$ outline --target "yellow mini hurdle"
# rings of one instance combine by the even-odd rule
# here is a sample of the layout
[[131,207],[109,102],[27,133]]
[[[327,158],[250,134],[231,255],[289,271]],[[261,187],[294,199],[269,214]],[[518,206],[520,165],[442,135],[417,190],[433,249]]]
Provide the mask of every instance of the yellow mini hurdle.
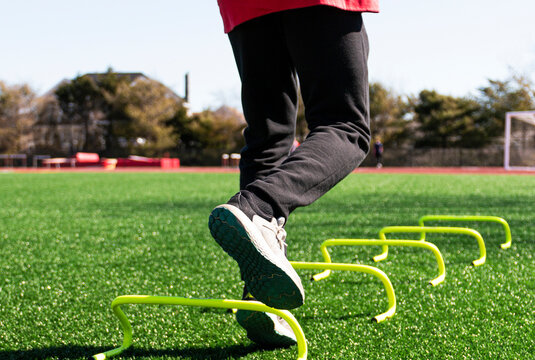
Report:
[[[499,245],[502,249],[506,249],[511,246],[512,240],[511,231],[509,225],[506,220],[500,217],[494,216],[470,215],[425,215],[419,218],[419,225],[424,226],[425,221],[455,221],[478,222],[493,222],[498,223],[502,225],[505,233],[505,242]],[[425,241],[425,233],[422,233],[420,239]]]
[[[433,244],[425,241],[426,233],[440,233],[466,235],[476,238],[479,248],[479,258],[471,262],[478,267],[486,262],[486,251],[484,241],[480,233],[473,229],[457,227],[428,227],[424,226],[425,221],[483,221],[501,223],[505,231],[505,242],[500,245],[503,250],[511,247],[511,232],[508,224],[503,218],[492,216],[424,215],[419,220],[420,226],[391,226],[382,228],[379,233],[379,239],[329,239],[324,241],[320,248],[325,262],[302,262],[290,261],[291,265],[296,269],[323,270],[323,272],[314,275],[313,279],[317,281],[329,277],[332,271],[346,271],[361,272],[372,275],[380,279],[384,287],[388,300],[388,307],[386,311],[373,317],[374,321],[381,322],[393,316],[396,310],[396,299],[393,287],[387,275],[378,268],[366,265],[352,264],[332,263],[327,247],[334,246],[382,246],[382,253],[372,259],[377,262],[386,259],[388,255],[388,246],[399,246],[423,248],[429,250],[435,255],[439,272],[438,276],[429,282],[434,286],[443,282],[445,278],[445,266],[440,250]],[[303,330],[295,318],[289,311],[273,308],[256,301],[217,299],[199,299],[179,297],[140,295],[124,295],[114,299],[111,305],[112,310],[119,320],[123,333],[123,341],[120,347],[93,356],[93,360],[104,360],[122,353],[132,345],[133,339],[133,333],[131,324],[121,308],[122,305],[134,304],[153,305],[180,305],[184,306],[235,309],[270,313],[285,319],[296,336],[297,346],[297,360],[307,360],[307,343]],[[420,240],[402,240],[386,239],[386,234],[393,233],[421,233]]]
[[[474,237],[479,245],[480,257],[471,263],[475,266],[479,266],[484,264],[486,260],[486,251],[484,241],[480,233],[473,229],[457,227],[436,227],[414,226],[388,226],[380,230],[379,235],[381,239],[386,240],[386,233],[418,233],[422,234],[429,233],[440,233],[451,234],[466,235]],[[382,253],[374,257],[374,261],[380,261],[386,259],[388,255],[388,245],[384,245]]]
[[385,289],[388,300],[388,306],[387,311],[372,318],[372,320],[379,323],[395,315],[396,307],[396,299],[394,289],[387,275],[381,270],[375,267],[366,265],[341,263],[321,262],[299,262],[289,261],[295,269],[300,269],[323,270],[329,271],[334,270],[361,272],[372,275],[380,279]]
[[296,336],[298,355],[298,360],[306,360],[307,356],[307,346],[304,334],[299,324],[295,318],[290,312],[269,307],[259,302],[255,301],[216,299],[195,299],[179,297],[153,296],[145,295],[127,295],[117,297],[112,303],[112,310],[119,319],[124,336],[122,345],[118,348],[92,356],[94,360],[104,360],[122,353],[132,345],[132,328],[130,322],[119,306],[129,304],[164,305],[179,305],[199,307],[221,308],[232,309],[234,308],[253,311],[258,311],[270,313],[277,315],[287,321]]
[[[443,282],[445,278],[445,266],[443,258],[438,248],[433,244],[425,241],[413,240],[395,240],[391,239],[387,240],[381,239],[328,239],[323,242],[320,247],[325,263],[331,263],[331,258],[327,247],[338,246],[398,246],[423,248],[431,251],[435,256],[437,263],[439,272],[438,276],[430,281],[431,285],[435,286]],[[331,274],[331,270],[327,270],[323,272],[315,275],[312,278],[316,281],[326,278]]]
[[[159,305],[181,305],[185,306],[236,309],[265,312],[274,314],[282,318],[287,321],[296,336],[298,355],[297,360],[306,360],[307,356],[307,345],[305,336],[301,327],[295,318],[290,312],[273,308],[256,301],[217,299],[196,299],[180,297],[137,295],[120,296],[113,300],[111,306],[114,313],[120,322],[123,333],[123,344],[119,347],[93,356],[93,360],[104,360],[122,353],[132,345],[133,333],[131,325],[127,317],[121,309],[121,305],[132,304]],[[390,281],[387,275],[379,269],[371,266],[354,264],[350,264],[303,262],[295,262],[290,262],[295,269],[330,270],[362,272],[376,276],[383,282],[388,299],[388,306],[387,311],[374,317],[373,320],[377,322],[381,322],[393,316],[396,310],[396,300],[394,290]]]

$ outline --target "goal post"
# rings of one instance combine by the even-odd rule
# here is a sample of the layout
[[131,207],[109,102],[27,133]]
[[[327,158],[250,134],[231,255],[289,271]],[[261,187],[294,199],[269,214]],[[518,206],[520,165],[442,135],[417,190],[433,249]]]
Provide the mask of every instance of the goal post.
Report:
[[[504,166],[505,170],[535,170],[535,110],[530,111],[523,111],[507,112],[505,120],[504,149]],[[524,127],[519,127],[518,124],[524,124]]]

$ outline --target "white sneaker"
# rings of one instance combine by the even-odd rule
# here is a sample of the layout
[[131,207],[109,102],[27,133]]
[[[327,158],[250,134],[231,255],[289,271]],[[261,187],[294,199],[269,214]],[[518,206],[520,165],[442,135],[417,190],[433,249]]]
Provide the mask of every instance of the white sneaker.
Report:
[[259,301],[269,306],[281,309],[291,309],[301,306],[304,302],[304,290],[299,277],[285,256],[285,239],[286,233],[283,228],[284,221],[280,222],[272,218],[270,222],[255,214],[248,216],[237,207],[229,204],[217,206],[212,212],[209,219],[209,229],[216,242],[232,257],[236,260],[240,268],[241,275],[249,292]]

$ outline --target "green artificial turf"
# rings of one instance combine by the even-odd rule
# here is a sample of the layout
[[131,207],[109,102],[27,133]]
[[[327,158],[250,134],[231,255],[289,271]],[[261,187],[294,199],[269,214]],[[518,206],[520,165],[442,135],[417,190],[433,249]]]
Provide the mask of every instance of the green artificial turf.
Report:
[[[511,225],[513,240],[510,250],[498,249],[504,239],[502,226],[490,223],[439,223],[443,225],[474,227],[482,233],[487,245],[487,264],[476,268],[470,264],[478,255],[477,241],[467,236],[429,234],[427,238],[441,249],[446,265],[446,282],[434,288],[426,283],[438,273],[433,254],[421,249],[391,247],[388,259],[376,265],[390,277],[398,300],[396,316],[381,324],[369,320],[386,309],[387,301],[381,282],[369,274],[336,272],[320,283],[307,281],[314,272],[300,270],[307,295],[305,306],[292,311],[302,326],[308,341],[309,359],[530,359],[535,355],[535,176],[526,176],[353,174],[313,205],[294,211],[287,224],[289,259],[299,261],[322,261],[319,246],[327,238],[376,238],[379,228],[389,225],[415,225],[423,214],[475,214],[503,216]],[[143,294],[209,298],[240,298],[242,289],[237,265],[213,241],[206,226],[211,208],[225,201],[237,190],[237,174],[117,173],[59,173],[55,174],[0,174],[0,359],[81,359],[118,346],[123,338],[109,303],[120,294]],[[296,359],[296,348],[265,350],[249,341],[230,313],[215,309],[160,306],[128,306],[124,309],[134,327],[134,348],[118,358],[131,359]],[[334,261],[374,265],[370,258],[380,252],[380,247],[335,247],[331,252]]]

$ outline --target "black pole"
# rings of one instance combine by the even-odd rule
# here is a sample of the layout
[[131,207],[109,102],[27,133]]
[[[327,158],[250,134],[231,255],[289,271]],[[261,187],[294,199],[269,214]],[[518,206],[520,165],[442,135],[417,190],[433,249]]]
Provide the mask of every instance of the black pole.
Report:
[[185,95],[184,99],[186,103],[189,103],[189,73],[186,73],[185,76]]

